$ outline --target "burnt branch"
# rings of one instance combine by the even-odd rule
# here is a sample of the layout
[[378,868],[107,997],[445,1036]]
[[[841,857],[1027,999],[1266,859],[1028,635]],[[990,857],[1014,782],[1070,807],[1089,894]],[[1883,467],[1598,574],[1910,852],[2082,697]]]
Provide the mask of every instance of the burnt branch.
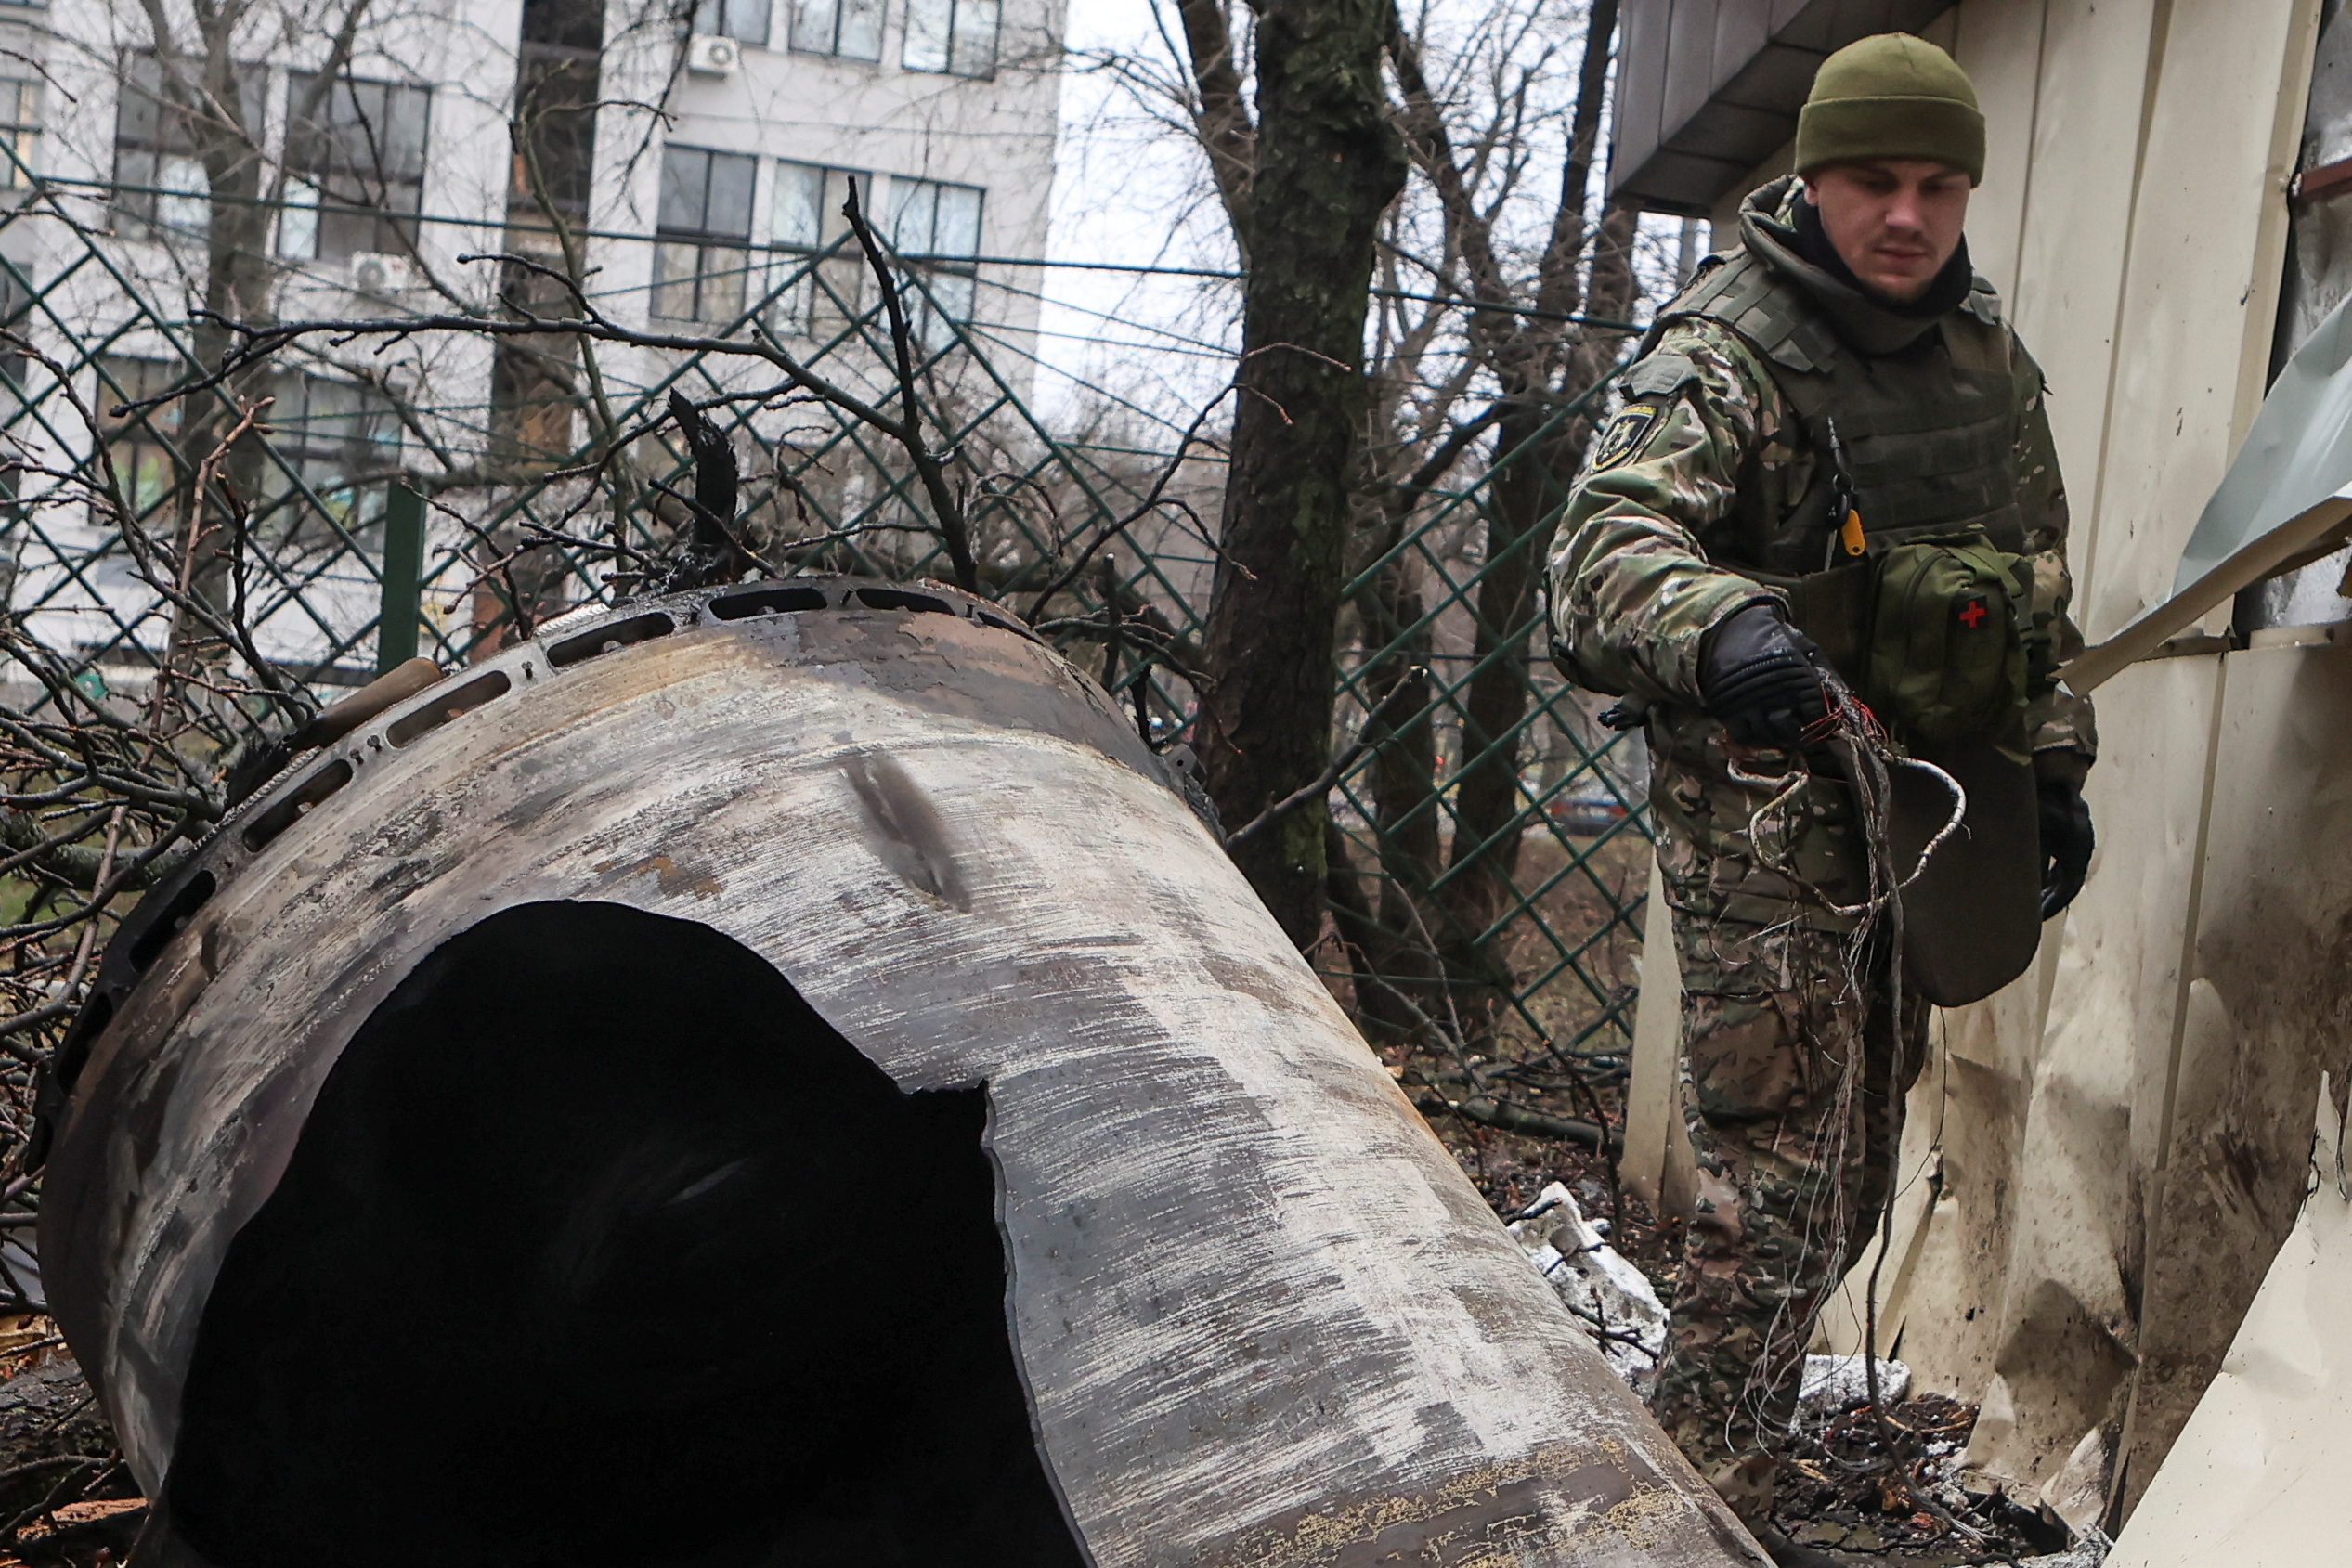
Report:
[[857,181],[850,180],[843,213],[879,286],[890,329],[893,363],[902,401],[902,413],[897,422],[882,421],[881,428],[898,441],[914,466],[926,493],[959,586],[967,591],[978,591],[979,577],[964,510],[946,484],[943,467],[924,438],[911,332],[899,286],[889,265],[883,246],[869,227],[860,205]]

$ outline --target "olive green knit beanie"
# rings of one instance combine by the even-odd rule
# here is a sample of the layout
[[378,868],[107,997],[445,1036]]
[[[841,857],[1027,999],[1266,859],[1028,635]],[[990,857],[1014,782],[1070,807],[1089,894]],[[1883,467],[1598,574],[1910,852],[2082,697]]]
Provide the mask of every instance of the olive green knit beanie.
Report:
[[1982,182],[1985,157],[1985,125],[1970,79],[1941,47],[1908,34],[1887,33],[1862,39],[1830,55],[1819,68],[1808,100],[1800,112],[1795,144],[1795,167],[1800,174],[1827,163],[1878,159],[1925,159],[1965,169],[1973,184]]

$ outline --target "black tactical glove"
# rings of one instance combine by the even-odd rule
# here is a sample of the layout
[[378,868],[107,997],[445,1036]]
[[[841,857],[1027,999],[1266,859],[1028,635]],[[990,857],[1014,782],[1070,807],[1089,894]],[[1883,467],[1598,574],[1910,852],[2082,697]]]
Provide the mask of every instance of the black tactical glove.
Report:
[[1800,745],[1806,731],[1828,714],[1826,683],[1839,680],[1815,645],[1788,623],[1777,603],[1758,603],[1735,612],[1711,630],[1700,654],[1699,690],[1705,710],[1722,723],[1730,739],[1743,745],[1787,750]]
[[2094,853],[2095,838],[2091,817],[2081,790],[2086,764],[2073,752],[2044,752],[2035,754],[2040,845],[2043,866],[2041,917],[2047,921],[2067,907],[2083,887]]

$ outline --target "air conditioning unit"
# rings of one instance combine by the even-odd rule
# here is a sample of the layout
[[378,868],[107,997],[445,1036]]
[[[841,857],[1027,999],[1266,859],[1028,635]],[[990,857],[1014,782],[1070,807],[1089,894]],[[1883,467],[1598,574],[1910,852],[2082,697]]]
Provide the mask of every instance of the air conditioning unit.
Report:
[[414,267],[410,259],[398,253],[356,253],[349,260],[350,287],[357,292],[372,295],[386,295],[406,292],[415,286]]
[[741,46],[738,41],[729,36],[697,34],[689,38],[685,63],[689,71],[698,74],[719,76],[732,75],[738,69],[741,59]]

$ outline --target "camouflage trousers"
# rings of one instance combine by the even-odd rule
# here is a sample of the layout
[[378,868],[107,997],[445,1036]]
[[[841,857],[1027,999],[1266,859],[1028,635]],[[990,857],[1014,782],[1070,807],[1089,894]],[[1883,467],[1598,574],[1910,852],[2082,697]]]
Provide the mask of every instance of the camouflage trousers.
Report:
[[[1698,1173],[1665,1357],[1650,1404],[1663,1427],[1738,1512],[1754,1520],[1770,1510],[1774,1465],[1768,1448],[1792,1418],[1805,1348],[1821,1305],[1869,1242],[1886,1203],[1905,1092],[1921,1064],[1929,1006],[1906,991],[1896,1028],[1885,941],[1858,933],[1808,889],[1839,888],[1861,853],[1844,784],[1813,780],[1757,824],[1751,844],[1751,818],[1775,793],[1734,780],[1716,727],[1697,716],[1653,719],[1653,800],[1662,832],[1659,851],[1682,972],[1684,1116]],[[1761,757],[1746,763],[1751,771],[1780,771],[1784,759]]]

